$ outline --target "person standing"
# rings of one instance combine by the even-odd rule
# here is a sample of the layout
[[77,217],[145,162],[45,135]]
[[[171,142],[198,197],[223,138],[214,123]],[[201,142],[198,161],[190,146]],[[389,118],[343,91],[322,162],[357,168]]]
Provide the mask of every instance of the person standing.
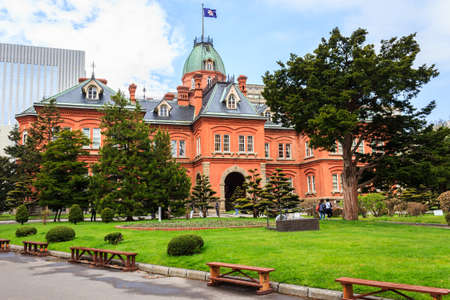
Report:
[[219,203],[220,202],[216,201],[215,208],[217,217],[221,218],[220,217],[220,208]]
[[332,217],[332,205],[329,199],[327,199],[325,203],[326,213],[329,219],[330,218]]
[[322,219],[320,220],[325,219],[326,213],[325,215],[326,207],[323,199],[320,200],[319,209],[319,218]]
[[94,206],[92,206],[91,211],[91,222],[95,222],[96,220],[96,211]]

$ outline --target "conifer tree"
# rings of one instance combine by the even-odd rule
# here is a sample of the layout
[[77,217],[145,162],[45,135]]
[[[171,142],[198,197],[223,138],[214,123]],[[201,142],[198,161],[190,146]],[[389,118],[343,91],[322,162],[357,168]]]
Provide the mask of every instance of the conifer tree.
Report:
[[87,153],[82,147],[89,144],[89,140],[79,131],[74,131],[64,130],[57,135],[57,139],[49,143],[46,147],[46,151],[42,153],[42,167],[37,176],[34,186],[38,194],[39,201],[41,206],[46,206],[57,211],[54,221],[59,218],[63,209],[75,204],[87,209],[88,197],[87,189],[89,182],[87,164],[79,160],[80,156]]
[[294,189],[291,185],[288,178],[281,168],[277,168],[271,175],[268,182],[265,187],[261,197],[265,200],[259,205],[266,208],[267,215],[273,215],[275,214],[282,215],[289,212],[295,211],[298,206],[300,202],[298,195],[294,193]]
[[190,201],[192,206],[199,209],[202,213],[204,218],[206,218],[208,209],[213,208],[210,204],[215,202],[220,198],[214,195],[217,193],[212,189],[209,181],[209,177],[205,175],[201,175],[200,177],[197,177],[196,184],[193,188]]
[[15,183],[14,179],[16,175],[16,164],[8,157],[0,156],[0,212],[6,211],[8,209],[7,202],[7,195],[10,191],[14,189]]
[[241,210],[247,211],[251,211],[255,219],[260,215],[261,211],[260,209],[261,199],[263,188],[260,186],[262,179],[256,168],[251,170],[249,170],[250,175],[246,176],[246,180],[244,184],[244,188],[246,192],[243,197],[238,198],[234,201],[235,207]]

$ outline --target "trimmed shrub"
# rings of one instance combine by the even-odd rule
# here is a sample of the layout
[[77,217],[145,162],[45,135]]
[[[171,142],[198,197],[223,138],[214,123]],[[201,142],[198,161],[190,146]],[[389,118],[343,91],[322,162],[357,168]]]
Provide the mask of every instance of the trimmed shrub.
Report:
[[427,211],[427,207],[424,204],[416,202],[409,202],[408,204],[407,211],[408,215],[413,216],[417,216],[422,215]]
[[19,227],[16,231],[15,235],[17,236],[15,237],[22,237],[31,235],[35,235],[37,233],[37,229],[35,227],[27,226],[22,226],[24,227]]
[[450,191],[446,191],[439,195],[437,199],[439,201],[441,209],[445,212],[450,212]]
[[21,205],[17,208],[16,213],[16,217],[15,215],[16,222],[17,222],[23,225],[23,224],[27,222],[29,218],[29,213],[27,208],[25,205]]
[[450,226],[450,213],[447,213],[445,216],[446,220],[448,225]]
[[332,216],[335,217],[339,217],[343,215],[343,209],[339,207],[333,207],[332,210]]
[[104,238],[104,242],[105,241],[111,244],[116,245],[121,241],[123,240],[123,235],[119,232],[108,233]]
[[192,235],[186,235],[186,236],[191,238],[196,241],[197,245],[199,249],[203,247],[204,245],[204,241],[201,236],[190,234]]
[[72,228],[65,226],[58,226],[51,229],[47,232],[46,237],[47,242],[60,242],[73,240],[75,237],[75,232]]
[[167,250],[168,255],[173,256],[192,255],[192,254],[200,252],[201,248],[200,243],[200,239],[203,246],[203,241],[200,237],[193,235],[181,235],[176,237],[175,237],[169,242]]
[[70,223],[76,224],[79,222],[80,222],[84,221],[84,217],[83,212],[79,205],[78,204],[74,204],[70,209],[68,218]]
[[383,215],[387,213],[386,204],[384,200],[385,200],[385,196],[379,193],[369,193],[369,194],[361,196],[358,197],[358,202],[360,203],[360,207],[363,208],[372,213],[373,216],[378,217]]
[[114,215],[115,214],[113,210],[110,208],[106,208],[102,210],[101,214],[102,222],[108,223],[113,221]]

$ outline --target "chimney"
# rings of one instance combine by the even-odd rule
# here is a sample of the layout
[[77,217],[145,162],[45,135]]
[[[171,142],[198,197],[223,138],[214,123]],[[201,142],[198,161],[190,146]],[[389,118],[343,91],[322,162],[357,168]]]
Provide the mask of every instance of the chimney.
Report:
[[164,99],[169,100],[173,100],[175,98],[175,94],[171,92],[169,92],[165,94],[163,98]]
[[244,95],[245,96],[247,96],[247,92],[246,85],[247,77],[243,75],[241,75],[238,77],[238,81],[239,87],[241,91]]
[[202,106],[202,101],[203,91],[201,87],[202,78],[202,74],[195,74],[194,77],[195,86],[194,95],[191,99],[192,99],[192,101],[191,106],[192,104],[195,108],[195,116],[197,116]]
[[131,103],[135,104],[136,102],[135,93],[137,86],[133,83],[129,85],[129,91],[130,99]]
[[183,106],[188,106],[189,104],[189,96],[188,98],[189,88],[181,85],[177,87],[178,99],[178,105]]
[[[107,85],[107,80],[102,78],[94,78],[97,80],[101,82],[106,85]],[[89,79],[91,78],[81,77],[78,79],[79,84],[80,83]]]

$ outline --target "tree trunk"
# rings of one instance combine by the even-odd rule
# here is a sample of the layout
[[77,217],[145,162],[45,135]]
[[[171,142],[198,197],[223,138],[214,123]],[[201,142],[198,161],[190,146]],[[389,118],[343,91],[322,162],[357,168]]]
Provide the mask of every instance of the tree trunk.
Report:
[[343,145],[343,161],[344,165],[343,174],[343,201],[344,203],[343,216],[345,220],[358,220],[358,194],[357,190],[358,186],[358,177],[356,164],[353,160],[352,145],[352,136],[346,136]]
[[128,222],[130,222],[134,221],[133,217],[131,216],[127,216],[125,221]]

